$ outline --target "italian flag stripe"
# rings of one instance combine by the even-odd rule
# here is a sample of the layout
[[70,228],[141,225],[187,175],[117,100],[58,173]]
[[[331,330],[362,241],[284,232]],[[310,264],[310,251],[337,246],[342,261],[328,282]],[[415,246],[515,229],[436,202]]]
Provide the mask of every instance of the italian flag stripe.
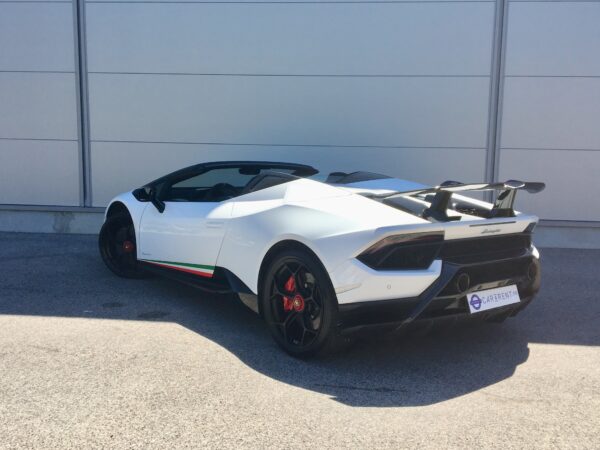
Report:
[[165,261],[155,260],[142,260],[142,261],[159,266],[197,275],[205,277],[212,277],[214,272],[215,267],[213,266],[185,263]]

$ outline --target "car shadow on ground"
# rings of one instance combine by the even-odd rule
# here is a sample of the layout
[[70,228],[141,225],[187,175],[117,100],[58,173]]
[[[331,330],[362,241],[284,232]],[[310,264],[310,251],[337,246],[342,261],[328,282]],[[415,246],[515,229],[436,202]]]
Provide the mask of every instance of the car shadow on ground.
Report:
[[232,296],[208,295],[196,289],[164,279],[129,280],[117,278],[105,268],[97,254],[95,238],[91,236],[0,234],[0,314],[49,316],[128,320],[165,321],[176,323],[218,344],[257,372],[290,385],[325,394],[346,405],[377,407],[428,405],[458,397],[508,379],[529,358],[529,343],[599,346],[598,324],[600,317],[600,302],[595,301],[600,283],[591,273],[600,256],[600,250],[543,250],[543,286],[538,298],[517,317],[500,324],[472,324],[448,329],[424,336],[376,337],[360,340],[340,353],[304,361],[291,358],[277,348],[261,320]]

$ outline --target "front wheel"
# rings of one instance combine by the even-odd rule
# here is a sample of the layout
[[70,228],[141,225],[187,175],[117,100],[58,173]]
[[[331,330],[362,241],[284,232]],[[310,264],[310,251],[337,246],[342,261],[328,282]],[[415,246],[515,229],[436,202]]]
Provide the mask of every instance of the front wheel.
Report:
[[328,275],[318,260],[310,252],[290,250],[275,257],[267,269],[261,292],[261,310],[274,339],[286,352],[295,357],[307,357],[332,348],[337,339],[337,300]]
[[117,275],[126,278],[142,278],[146,276],[145,271],[141,268],[136,256],[136,240],[134,227],[129,214],[118,214],[108,218],[102,226],[99,236],[99,248],[102,259],[108,268]]

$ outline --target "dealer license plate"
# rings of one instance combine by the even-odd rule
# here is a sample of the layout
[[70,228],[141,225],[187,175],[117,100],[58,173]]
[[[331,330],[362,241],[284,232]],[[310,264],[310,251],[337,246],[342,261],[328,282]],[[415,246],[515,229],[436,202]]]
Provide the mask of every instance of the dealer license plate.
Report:
[[508,286],[485,290],[467,294],[467,299],[469,307],[471,313],[476,313],[520,302],[518,290],[516,284]]

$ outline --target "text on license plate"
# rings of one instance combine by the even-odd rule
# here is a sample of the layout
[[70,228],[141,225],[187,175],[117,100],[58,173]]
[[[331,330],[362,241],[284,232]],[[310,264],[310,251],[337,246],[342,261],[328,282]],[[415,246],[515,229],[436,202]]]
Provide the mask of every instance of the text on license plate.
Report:
[[516,284],[502,287],[475,292],[467,294],[467,300],[471,314],[484,311],[503,306],[521,302]]

